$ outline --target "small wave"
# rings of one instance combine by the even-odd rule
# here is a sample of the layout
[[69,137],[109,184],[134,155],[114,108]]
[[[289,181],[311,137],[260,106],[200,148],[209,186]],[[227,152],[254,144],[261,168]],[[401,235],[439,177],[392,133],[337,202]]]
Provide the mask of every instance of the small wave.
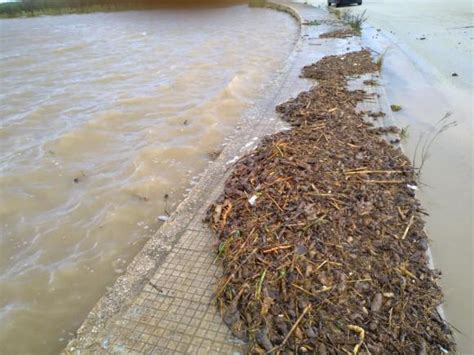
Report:
[[153,102],[157,102],[155,97],[147,96],[136,96],[134,97],[130,97],[121,99],[116,103],[120,104],[130,106],[134,105],[135,106],[145,105]]
[[246,89],[247,89],[247,85],[245,85],[244,81],[241,75],[235,75],[224,90],[228,91],[229,93],[233,95],[237,95]]
[[97,113],[92,119],[87,122],[85,126],[88,128],[107,128],[109,129],[117,126],[130,119],[124,112],[113,110]]
[[100,84],[108,84],[117,82],[121,82],[130,78],[130,75],[128,75],[121,73],[113,73],[109,74],[106,74],[95,79],[93,83]]
[[87,155],[87,152],[97,154],[107,149],[114,140],[113,132],[101,129],[96,129],[93,127],[81,127],[67,132],[55,140],[46,144],[44,149],[47,151],[51,151],[58,155],[66,157],[76,157],[83,154]]
[[80,44],[75,44],[70,46],[66,46],[53,49],[53,53],[58,54],[70,52],[79,51],[87,47],[89,45],[86,43],[78,43]]

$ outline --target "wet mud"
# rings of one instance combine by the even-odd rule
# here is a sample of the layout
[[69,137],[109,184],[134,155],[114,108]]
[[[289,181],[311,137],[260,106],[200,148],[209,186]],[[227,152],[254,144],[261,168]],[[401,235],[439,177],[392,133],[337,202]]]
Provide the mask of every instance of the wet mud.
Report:
[[338,30],[321,34],[319,37],[320,38],[346,38],[360,35],[358,33],[351,29],[344,29],[342,30]]
[[364,120],[364,113],[356,110],[358,102],[371,98],[362,90],[349,91],[347,87],[348,78],[378,70],[368,51],[363,50],[340,56],[329,56],[302,70],[302,76],[319,81],[312,89],[277,107],[282,119],[289,123],[293,129],[267,137],[256,150],[237,162],[231,175],[226,182],[223,194],[209,209],[207,219],[219,240],[216,259],[222,262],[224,272],[216,291],[216,302],[225,322],[236,336],[248,342],[250,353],[316,353],[323,354],[350,353],[433,354],[456,350],[450,328],[439,315],[437,308],[444,298],[438,283],[439,272],[430,268],[427,253],[429,242],[424,230],[423,211],[413,192],[418,182],[416,172],[403,152],[386,141],[379,130],[372,129]]

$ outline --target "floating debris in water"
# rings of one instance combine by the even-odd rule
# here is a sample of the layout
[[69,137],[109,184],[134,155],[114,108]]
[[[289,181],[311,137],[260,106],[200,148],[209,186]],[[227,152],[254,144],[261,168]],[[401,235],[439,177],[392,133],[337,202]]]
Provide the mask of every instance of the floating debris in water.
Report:
[[208,156],[211,161],[215,161],[220,155],[222,151],[221,149],[217,149],[207,153]]

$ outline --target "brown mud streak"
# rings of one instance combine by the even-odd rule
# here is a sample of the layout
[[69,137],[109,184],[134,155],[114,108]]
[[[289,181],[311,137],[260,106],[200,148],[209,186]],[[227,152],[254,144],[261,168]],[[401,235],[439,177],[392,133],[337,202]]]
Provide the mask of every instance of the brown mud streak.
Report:
[[219,250],[224,272],[216,293],[217,302],[226,323],[236,336],[248,341],[250,353],[349,353],[432,354],[455,349],[451,331],[439,315],[436,308],[442,301],[442,293],[436,281],[440,273],[429,268],[426,252],[428,245],[422,218],[423,211],[408,184],[416,184],[414,169],[405,155],[380,137],[380,133],[370,129],[363,119],[363,113],[356,111],[356,105],[368,96],[363,90],[349,91],[346,86],[348,77],[376,71],[369,52],[363,50],[340,56],[329,56],[303,69],[303,76],[318,80],[318,85],[277,107],[283,119],[291,124],[292,130],[266,137],[256,150],[240,160],[226,182],[223,196],[209,209],[208,220],[221,242]]
[[346,38],[360,35],[358,33],[351,29],[344,29],[342,30],[338,30],[321,34],[319,37],[320,38]]

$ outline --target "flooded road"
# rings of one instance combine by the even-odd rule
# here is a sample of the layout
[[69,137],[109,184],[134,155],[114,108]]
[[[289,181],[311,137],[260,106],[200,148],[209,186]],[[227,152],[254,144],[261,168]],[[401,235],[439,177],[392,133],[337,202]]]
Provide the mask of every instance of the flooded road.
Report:
[[[362,7],[353,10],[360,12],[367,8],[368,24],[383,31],[380,36],[368,29],[366,35],[378,43],[380,52],[387,50],[386,59],[382,73],[390,103],[402,105],[403,110],[393,115],[401,127],[407,127],[409,136],[403,143],[408,156],[413,157],[420,137],[425,141],[434,135],[442,127],[438,122],[447,112],[451,112],[450,121],[456,121],[457,126],[449,129],[438,137],[429,152],[429,157],[423,168],[419,196],[424,207],[430,215],[426,218],[428,234],[432,240],[432,249],[435,266],[443,271],[442,285],[445,293],[446,301],[444,308],[449,322],[463,333],[455,332],[461,355],[474,353],[473,242],[473,152],[472,148],[473,130],[473,76],[474,50],[473,5],[472,1],[414,1],[404,2],[402,7],[397,1],[384,2],[367,0]],[[418,164],[422,160],[418,154]]]
[[246,110],[264,98],[266,86],[284,64],[297,38],[297,25],[289,15],[273,11],[237,6],[225,9],[200,11],[191,15],[185,12],[129,12],[4,20],[0,20],[0,84],[1,88],[0,175],[0,354],[51,354],[59,351],[103,293],[125,269],[128,262],[162,223],[157,217],[173,210],[206,165],[221,149],[226,135],[233,131]]
[[[422,144],[435,135],[442,125],[438,122],[448,112],[452,113],[447,121],[456,121],[457,126],[449,129],[440,135],[429,150],[429,157],[423,166],[419,198],[430,216],[426,218],[428,235],[432,240],[432,249],[435,266],[443,271],[442,284],[446,298],[445,309],[449,322],[461,331],[456,333],[460,354],[474,354],[473,242],[473,176],[472,172],[473,158],[473,114],[474,28],[473,24],[474,12],[472,0],[443,1],[421,0],[398,1],[392,0],[364,0],[362,6],[341,7],[341,11],[351,11],[356,14],[366,11],[367,21],[364,31],[365,42],[379,53],[386,53],[382,73],[382,78],[391,104],[402,105],[402,111],[393,114],[399,127],[406,127],[409,136],[402,142],[407,155],[412,159],[421,136]],[[325,6],[326,2],[315,0],[313,4]],[[418,155],[416,164],[421,163]]]

